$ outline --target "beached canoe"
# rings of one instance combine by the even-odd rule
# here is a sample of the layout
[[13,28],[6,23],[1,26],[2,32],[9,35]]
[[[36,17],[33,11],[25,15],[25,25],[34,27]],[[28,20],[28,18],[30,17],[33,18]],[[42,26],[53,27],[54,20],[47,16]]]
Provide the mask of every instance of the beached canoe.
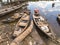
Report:
[[13,35],[15,37],[19,36],[19,35],[25,31],[28,27],[30,22],[30,15],[25,12],[24,13],[23,15],[16,25]]
[[33,19],[35,24],[40,30],[41,31],[46,35],[49,37],[54,39],[55,37],[55,35],[48,23],[45,18],[40,15],[40,14],[35,12],[34,16],[33,14]]
[[13,40],[10,45],[19,45],[19,42],[20,44],[23,40],[24,39],[32,32],[33,26],[33,22],[32,20],[28,28],[20,35]]
[[59,15],[58,13],[57,20],[60,25],[60,14]]
[[7,23],[12,22],[16,20],[21,18],[23,15],[23,13],[19,13],[17,12],[12,15],[12,16],[2,20],[3,23]]

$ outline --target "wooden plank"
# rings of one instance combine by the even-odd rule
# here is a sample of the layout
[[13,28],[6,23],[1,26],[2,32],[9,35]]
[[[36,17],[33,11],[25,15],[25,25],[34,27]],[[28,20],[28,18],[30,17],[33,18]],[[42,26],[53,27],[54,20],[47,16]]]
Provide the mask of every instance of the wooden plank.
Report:
[[16,10],[20,8],[25,5],[27,4],[25,3],[23,3],[23,4],[15,6],[9,8],[3,9],[0,10],[0,16],[2,16],[6,14]]

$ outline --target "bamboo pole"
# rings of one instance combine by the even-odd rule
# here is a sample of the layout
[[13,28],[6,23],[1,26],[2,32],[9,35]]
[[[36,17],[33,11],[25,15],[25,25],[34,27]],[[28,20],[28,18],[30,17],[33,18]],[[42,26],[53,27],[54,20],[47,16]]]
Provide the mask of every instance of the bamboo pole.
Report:
[[19,45],[19,44],[26,36],[32,32],[33,25],[33,21],[32,20],[30,26],[25,30],[27,31],[25,31],[15,39],[14,39],[10,45]]

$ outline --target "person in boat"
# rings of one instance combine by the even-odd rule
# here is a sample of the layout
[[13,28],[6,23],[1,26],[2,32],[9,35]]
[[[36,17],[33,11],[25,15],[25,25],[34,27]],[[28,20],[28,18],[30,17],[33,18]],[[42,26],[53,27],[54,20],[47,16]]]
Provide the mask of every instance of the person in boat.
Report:
[[[39,11],[40,10],[36,9],[34,11],[35,14],[33,15],[39,16],[40,14],[39,15]],[[44,21],[44,19],[41,15],[40,18],[40,20]]]
[[39,10],[37,9],[35,9],[34,12],[37,17],[39,14]]
[[[43,25],[42,27],[42,24],[45,24],[43,23],[41,23],[41,28],[44,32],[49,32],[49,29],[47,25]],[[37,9],[34,10],[36,16],[39,16],[40,14],[39,15],[39,10]],[[40,22],[43,22],[41,21],[45,22],[45,19],[41,16],[40,17]]]
[[54,2],[52,5],[52,9],[55,5],[55,4]]

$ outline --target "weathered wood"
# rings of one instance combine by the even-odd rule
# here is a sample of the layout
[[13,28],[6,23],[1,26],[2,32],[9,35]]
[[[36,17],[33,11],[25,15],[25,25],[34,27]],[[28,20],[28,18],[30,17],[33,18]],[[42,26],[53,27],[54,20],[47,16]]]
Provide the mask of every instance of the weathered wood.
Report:
[[[48,23],[43,17],[38,14],[39,15],[34,14],[33,17],[34,22],[36,26],[41,30],[39,31],[42,31],[46,36],[51,38],[54,39],[56,38],[51,28]],[[37,18],[36,19],[36,17],[37,17]]]
[[33,25],[33,21],[31,21],[31,23],[29,27],[20,35],[15,39],[14,39],[10,45],[18,45],[19,43],[20,42],[29,34],[32,32]]
[[58,13],[57,20],[60,25],[60,14],[59,15]]
[[[21,33],[25,31],[29,24],[30,20],[30,15],[26,14],[26,16],[24,12],[24,16],[21,17],[21,18],[16,25],[13,35],[13,36],[17,36],[16,37],[20,35]],[[26,19],[24,18],[29,17]],[[27,21],[27,19],[28,19],[28,20]]]
[[0,16],[2,16],[6,14],[16,10],[20,8],[25,5],[27,4],[25,3],[23,3],[23,4],[15,6],[9,8],[3,9],[0,10]]
[[12,22],[16,20],[21,18],[23,15],[24,14],[21,14],[17,12],[18,13],[14,13],[13,16],[7,18],[2,20],[3,23],[7,22],[5,23],[9,22]]

